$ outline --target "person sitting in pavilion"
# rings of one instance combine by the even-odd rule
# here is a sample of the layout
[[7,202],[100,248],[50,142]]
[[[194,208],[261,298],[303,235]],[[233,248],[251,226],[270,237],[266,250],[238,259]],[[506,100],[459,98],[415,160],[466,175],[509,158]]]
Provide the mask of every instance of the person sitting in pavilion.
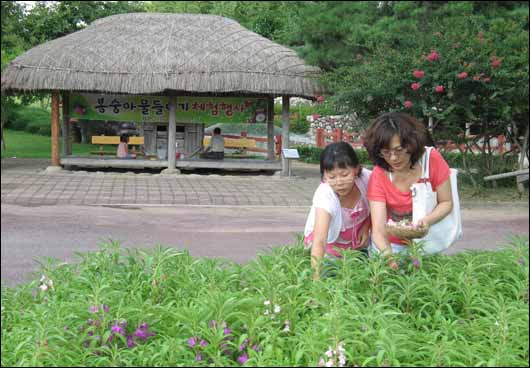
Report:
[[206,159],[224,159],[224,138],[221,134],[221,129],[218,127],[216,127],[213,132],[213,135],[208,146],[200,155],[201,158]]

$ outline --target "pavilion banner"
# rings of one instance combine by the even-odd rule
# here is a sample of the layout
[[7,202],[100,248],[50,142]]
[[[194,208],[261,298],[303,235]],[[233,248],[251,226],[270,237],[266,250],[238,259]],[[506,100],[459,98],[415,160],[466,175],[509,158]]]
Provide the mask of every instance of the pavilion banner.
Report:
[[[70,94],[69,111],[72,118],[87,120],[99,120],[141,122],[169,122],[168,96],[128,95],[107,95],[83,93]],[[267,107],[267,98],[224,97],[195,97],[177,96],[176,120],[180,123],[267,123]]]

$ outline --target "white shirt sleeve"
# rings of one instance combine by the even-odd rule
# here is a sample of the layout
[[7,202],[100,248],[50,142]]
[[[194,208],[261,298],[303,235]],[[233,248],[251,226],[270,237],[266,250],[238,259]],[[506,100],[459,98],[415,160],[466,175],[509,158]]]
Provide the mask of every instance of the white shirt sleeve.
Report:
[[303,235],[307,236],[313,232],[314,228],[316,212],[316,208],[320,208],[323,209],[331,215],[330,227],[328,231],[328,243],[334,243],[339,236],[342,222],[341,206],[338,197],[328,184],[322,183],[317,189],[313,197],[313,204],[308,217]]

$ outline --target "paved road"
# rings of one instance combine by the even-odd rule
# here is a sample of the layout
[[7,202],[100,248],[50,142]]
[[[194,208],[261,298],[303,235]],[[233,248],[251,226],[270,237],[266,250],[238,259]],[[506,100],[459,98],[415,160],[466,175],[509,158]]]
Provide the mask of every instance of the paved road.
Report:
[[[290,179],[266,176],[231,176],[227,177],[195,175],[169,176],[99,173],[74,173],[44,174],[41,167],[47,163],[36,160],[14,162],[2,160],[1,250],[1,279],[3,284],[12,286],[31,279],[31,272],[39,269],[35,259],[53,257],[69,262],[77,261],[75,252],[84,252],[98,249],[98,244],[110,239],[121,242],[122,246],[150,248],[157,244],[188,249],[193,256],[222,257],[238,262],[245,262],[253,258],[259,251],[272,247],[295,243],[296,235],[302,232],[314,188],[318,185],[318,169],[313,165],[297,164],[293,173],[299,177]],[[509,234],[529,234],[528,203],[488,206],[463,204],[464,238],[446,253],[452,253],[466,249],[493,249],[505,243]]]

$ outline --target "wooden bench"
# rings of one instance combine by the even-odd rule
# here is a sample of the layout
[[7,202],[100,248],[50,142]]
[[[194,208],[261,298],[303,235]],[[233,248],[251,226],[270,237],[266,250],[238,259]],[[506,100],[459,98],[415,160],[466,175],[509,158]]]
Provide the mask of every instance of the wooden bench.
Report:
[[524,170],[519,170],[512,172],[505,173],[488,176],[483,178],[485,182],[486,181],[492,181],[494,187],[496,187],[496,180],[511,177],[516,177],[516,182],[518,190],[521,193],[524,189],[522,186],[524,181],[529,181],[529,169],[522,169]]
[[[240,149],[255,148],[256,146],[256,141],[252,139],[243,138],[239,139],[233,138],[224,138],[224,146],[225,148],[234,149]],[[203,140],[203,144],[206,148],[210,143],[211,139],[211,137],[207,136],[205,136]]]
[[[104,151],[104,145],[119,145],[120,141],[120,136],[106,136],[102,135],[100,136],[92,136],[92,144],[96,144],[100,146],[98,151],[91,151],[91,154],[106,155],[115,155],[116,151],[111,152],[109,151]],[[144,145],[144,137],[131,136],[133,137],[128,137],[128,145],[133,146],[131,153],[135,153],[135,146],[140,145]]]

